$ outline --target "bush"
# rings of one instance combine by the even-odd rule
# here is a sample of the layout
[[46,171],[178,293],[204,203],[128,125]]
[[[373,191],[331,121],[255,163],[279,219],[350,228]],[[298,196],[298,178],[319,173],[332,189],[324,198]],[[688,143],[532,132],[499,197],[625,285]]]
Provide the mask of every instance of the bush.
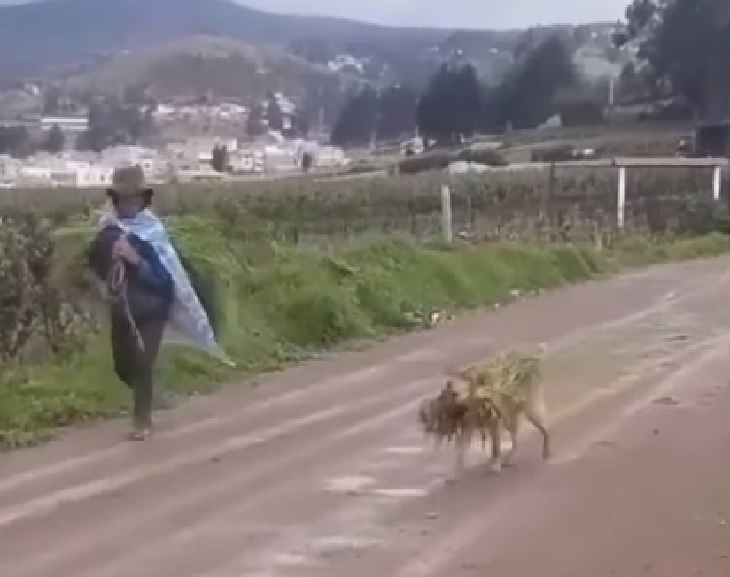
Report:
[[498,150],[490,149],[473,149],[469,148],[458,153],[456,160],[476,163],[494,167],[500,167],[507,166],[509,164],[502,154]]
[[78,288],[78,284],[62,280],[63,266],[59,266],[50,221],[32,213],[22,213],[0,218],[0,361],[4,366],[29,358],[33,361],[42,360],[44,351],[57,356],[77,350],[82,343],[79,337],[89,326],[90,318],[83,314],[80,303],[73,300],[72,291]]
[[455,154],[451,152],[441,151],[435,152],[426,152],[420,155],[409,157],[399,162],[399,173],[405,175],[411,175],[429,171],[444,170],[454,160]]
[[590,99],[574,99],[560,104],[559,112],[562,126],[570,128],[592,126],[597,126],[605,123],[604,113],[604,109],[600,102]]
[[531,152],[531,162],[561,162],[574,160],[574,149],[573,145],[561,145],[557,146],[534,149]]
[[452,162],[461,161],[473,162],[490,166],[507,166],[508,162],[499,151],[488,149],[472,149],[468,148],[457,151],[437,151],[427,152],[421,155],[410,157],[399,162],[399,170],[401,174],[410,175],[431,171],[442,170],[446,169]]

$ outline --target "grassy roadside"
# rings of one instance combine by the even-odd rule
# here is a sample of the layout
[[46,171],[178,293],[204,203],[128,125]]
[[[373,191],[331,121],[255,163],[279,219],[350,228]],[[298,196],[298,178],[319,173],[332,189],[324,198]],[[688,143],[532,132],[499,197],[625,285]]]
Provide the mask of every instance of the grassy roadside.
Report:
[[[239,242],[200,219],[182,217],[169,224],[183,249],[203,268],[216,273],[220,279],[224,346],[240,366],[234,371],[193,352],[166,352],[161,366],[161,381],[174,392],[184,394],[211,392],[217,385],[242,376],[273,370],[321,351],[349,343],[383,337],[420,326],[418,320],[434,310],[457,311],[506,302],[512,290],[549,289],[589,279],[627,267],[718,255],[730,249],[727,236],[719,234],[664,243],[633,240],[601,253],[589,247],[551,246],[543,247],[512,244],[425,246],[394,240],[338,252],[278,246],[269,242]],[[122,414],[127,408],[128,392],[113,376],[107,336],[103,330],[84,352],[63,363],[5,370],[0,388],[0,448],[12,448],[35,444],[51,437],[58,428]]]

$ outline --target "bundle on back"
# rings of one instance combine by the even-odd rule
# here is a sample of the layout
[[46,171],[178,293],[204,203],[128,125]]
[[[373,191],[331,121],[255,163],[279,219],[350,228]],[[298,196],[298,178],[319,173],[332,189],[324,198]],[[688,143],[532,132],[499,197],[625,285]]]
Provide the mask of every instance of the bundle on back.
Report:
[[475,397],[493,399],[496,403],[500,398],[516,403],[525,402],[533,385],[539,381],[541,377],[542,356],[535,355],[531,356],[511,351],[502,353],[489,362],[469,367],[465,370],[457,372],[453,375],[469,384],[468,394]]
[[541,380],[541,367],[545,350],[543,346],[538,355],[527,355],[513,351],[502,353],[490,361],[461,370],[448,372],[451,378],[436,397],[426,399],[420,407],[419,418],[424,434],[435,439],[437,444],[455,442],[457,454],[457,469],[463,468],[463,455],[475,436],[480,436],[483,447],[491,437],[492,468],[498,471],[501,467],[501,427],[508,430],[513,446],[507,461],[513,457],[516,448],[519,417],[523,414],[543,434],[543,455],[546,459],[550,455],[549,436],[544,425],[545,411]]

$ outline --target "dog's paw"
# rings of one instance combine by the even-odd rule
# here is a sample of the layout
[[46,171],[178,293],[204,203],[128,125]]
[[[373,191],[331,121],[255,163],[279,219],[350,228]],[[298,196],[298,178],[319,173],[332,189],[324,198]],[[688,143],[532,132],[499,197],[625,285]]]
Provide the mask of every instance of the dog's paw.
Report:
[[499,461],[491,461],[489,464],[489,472],[493,474],[498,474],[501,472],[502,468],[502,463]]
[[457,476],[450,476],[452,477],[447,477],[445,480],[445,484],[448,486],[453,485],[457,483],[459,479]]

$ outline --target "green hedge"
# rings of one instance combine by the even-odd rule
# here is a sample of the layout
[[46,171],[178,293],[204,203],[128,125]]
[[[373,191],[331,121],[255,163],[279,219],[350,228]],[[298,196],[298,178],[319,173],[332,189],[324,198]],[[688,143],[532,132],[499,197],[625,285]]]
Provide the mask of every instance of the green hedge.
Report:
[[[434,310],[461,310],[508,301],[511,289],[549,289],[611,271],[624,264],[641,264],[721,254],[728,248],[728,237],[718,234],[660,245],[638,240],[604,252],[581,246],[542,246],[501,243],[482,245],[427,246],[394,239],[338,252],[284,246],[265,240],[237,239],[231,229],[201,217],[175,217],[168,222],[176,242],[201,271],[216,275],[224,314],[223,339],[226,349],[240,366],[235,372],[195,352],[166,352],[161,367],[161,379],[171,391],[183,394],[208,391],[216,385],[241,376],[271,370],[327,348],[414,328]],[[122,414],[129,398],[125,388],[114,380],[106,332],[90,339],[88,349],[67,360],[3,368],[0,389],[0,445],[6,448],[30,445],[51,437],[59,427]]]

